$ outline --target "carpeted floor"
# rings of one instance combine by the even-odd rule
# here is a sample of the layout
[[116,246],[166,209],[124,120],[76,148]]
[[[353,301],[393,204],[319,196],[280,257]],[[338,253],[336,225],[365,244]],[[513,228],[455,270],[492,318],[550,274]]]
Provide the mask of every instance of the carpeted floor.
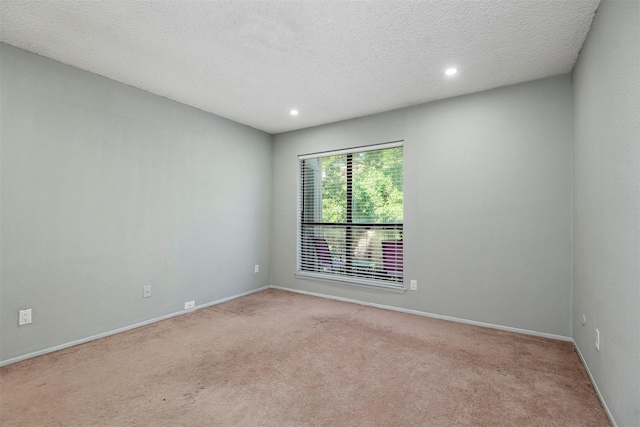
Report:
[[182,316],[1,368],[0,422],[1,426],[448,426],[605,426],[610,424],[571,343],[516,334],[274,290],[267,290]]

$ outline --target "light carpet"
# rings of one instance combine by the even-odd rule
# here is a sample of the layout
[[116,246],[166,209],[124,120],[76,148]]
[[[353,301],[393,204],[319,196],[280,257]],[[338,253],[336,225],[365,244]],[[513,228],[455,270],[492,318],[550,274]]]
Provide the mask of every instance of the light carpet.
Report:
[[5,426],[545,426],[605,426],[610,424],[586,373],[571,343],[467,325],[271,289],[136,329],[0,368],[0,425]]

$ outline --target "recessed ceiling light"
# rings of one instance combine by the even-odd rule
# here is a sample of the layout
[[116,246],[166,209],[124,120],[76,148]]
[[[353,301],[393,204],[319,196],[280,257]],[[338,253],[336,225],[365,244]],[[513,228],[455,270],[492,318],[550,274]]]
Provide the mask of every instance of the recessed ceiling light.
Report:
[[290,115],[295,116],[297,116],[299,114],[298,110],[293,109],[290,111]]
[[458,70],[457,69],[452,67],[453,68],[448,68],[445,72],[446,75],[448,76],[452,76],[456,74]]

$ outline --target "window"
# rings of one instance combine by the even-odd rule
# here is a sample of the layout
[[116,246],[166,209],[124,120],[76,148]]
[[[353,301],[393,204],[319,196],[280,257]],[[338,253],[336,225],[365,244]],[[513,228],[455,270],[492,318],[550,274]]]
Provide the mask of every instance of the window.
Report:
[[380,287],[392,290],[404,291],[403,278],[403,148],[401,142],[325,153],[300,156],[299,206],[298,221],[298,276],[339,281],[359,285]]

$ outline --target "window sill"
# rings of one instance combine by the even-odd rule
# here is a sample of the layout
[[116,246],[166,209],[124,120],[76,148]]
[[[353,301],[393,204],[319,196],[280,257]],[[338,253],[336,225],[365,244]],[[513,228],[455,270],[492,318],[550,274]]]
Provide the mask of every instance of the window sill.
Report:
[[297,271],[294,276],[300,279],[321,281],[341,284],[351,286],[363,287],[367,288],[396,293],[403,293],[407,290],[402,282],[395,283],[369,279],[353,277],[348,277],[327,273],[318,273],[303,271]]

